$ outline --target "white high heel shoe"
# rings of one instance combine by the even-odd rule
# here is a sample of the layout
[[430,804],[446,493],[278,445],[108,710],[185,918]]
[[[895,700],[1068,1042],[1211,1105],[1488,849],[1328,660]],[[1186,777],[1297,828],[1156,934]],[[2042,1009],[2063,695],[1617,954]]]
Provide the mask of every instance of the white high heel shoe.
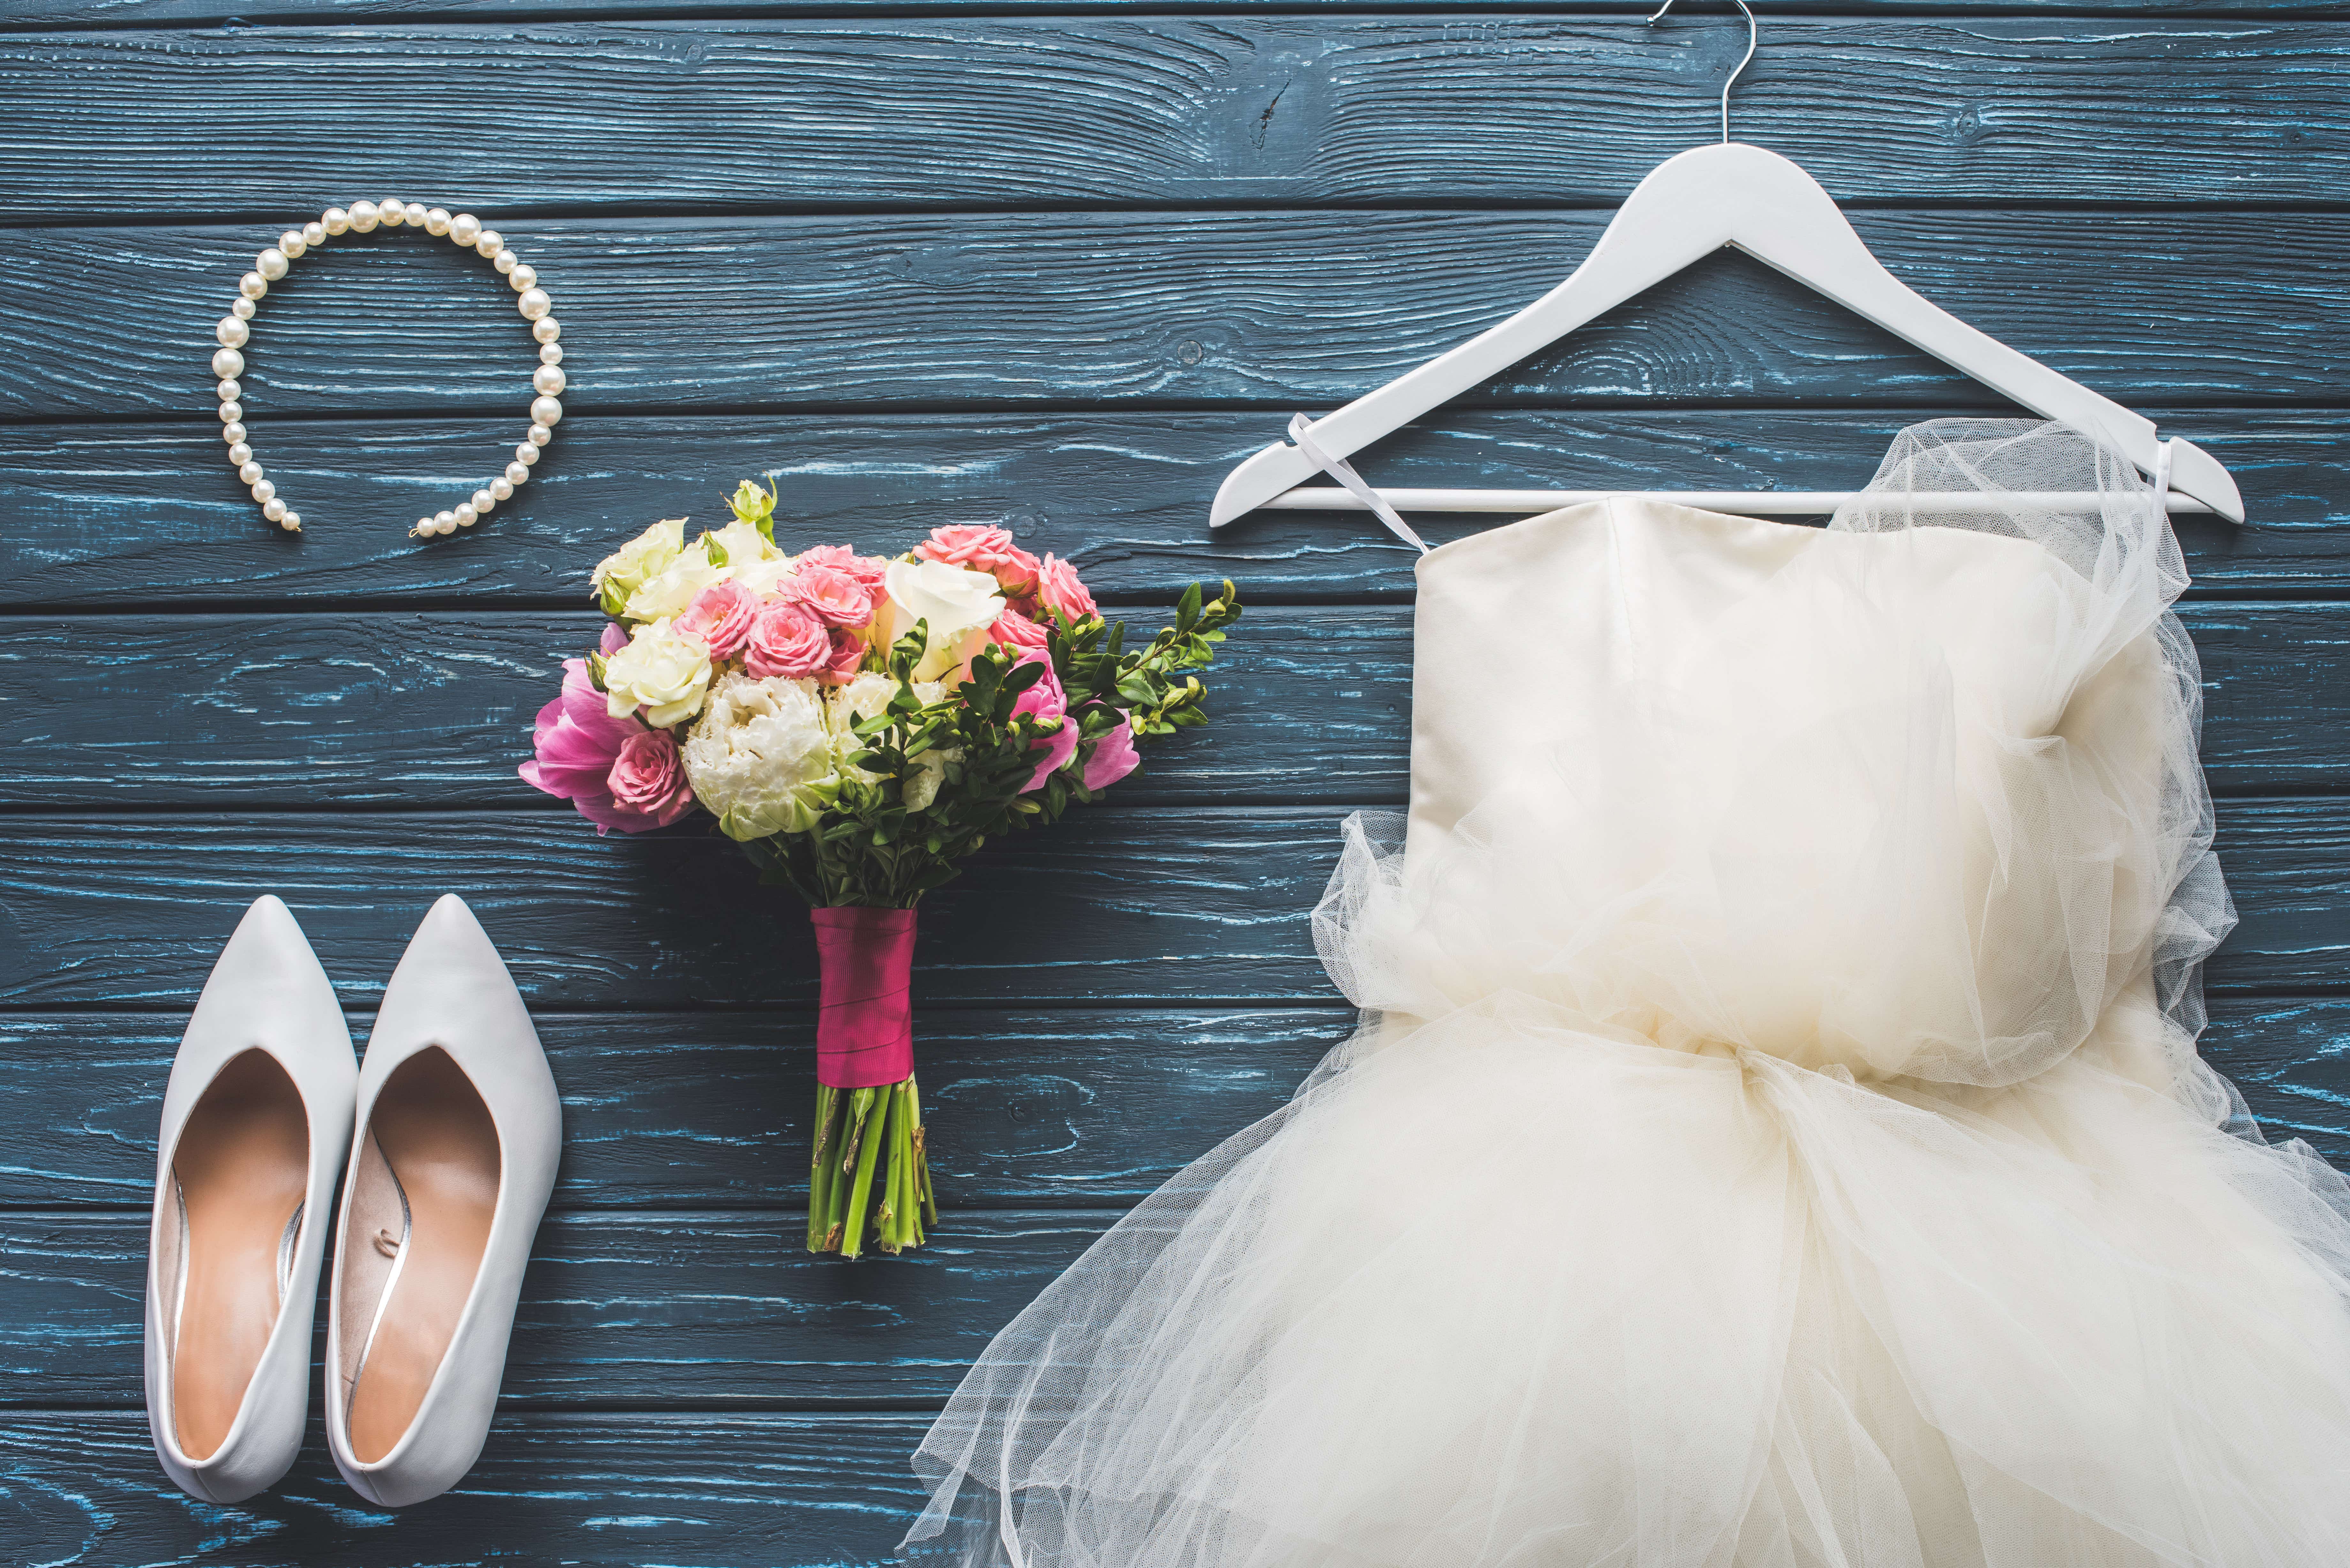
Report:
[[164,1096],[152,1213],[145,1317],[145,1381],[153,1441],[163,1469],[183,1490],[214,1503],[234,1503],[264,1490],[291,1468],[306,1428],[314,1307],[333,1193],[350,1137],[357,1074],[349,1033],[330,983],[291,912],[274,896],[252,904],[215,964],[184,1033]]
[[434,1497],[457,1482],[480,1453],[494,1410],[525,1265],[556,1175],[560,1142],[560,1100],[525,1008],[494,946],[463,902],[452,895],[439,899],[419,928],[387,987],[359,1074],[355,1138],[342,1202],[329,1307],[328,1429],[332,1455],[348,1483],[373,1503],[396,1508]]

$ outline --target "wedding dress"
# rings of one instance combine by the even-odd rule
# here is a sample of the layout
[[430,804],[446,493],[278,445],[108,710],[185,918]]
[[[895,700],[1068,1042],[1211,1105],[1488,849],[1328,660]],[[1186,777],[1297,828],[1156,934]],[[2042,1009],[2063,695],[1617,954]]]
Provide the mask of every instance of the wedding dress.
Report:
[[2196,1057],[2199,963],[2231,922],[2198,758],[2198,665],[2169,606],[2187,580],[2166,516],[2126,462],[2054,425],[1950,421],[1905,431],[1869,489],[1823,530],[1621,500],[1559,511],[1444,545],[1420,562],[1409,816],[1356,818],[1315,928],[1327,966],[1366,1019],[1280,1112],[1225,1142],[1131,1214],[994,1340],[916,1457],[934,1495],[909,1552],[1021,1568],[2050,1568],[2076,1564],[2350,1564],[2350,1229],[2343,1181],[2301,1144],[2265,1146],[2230,1086]]

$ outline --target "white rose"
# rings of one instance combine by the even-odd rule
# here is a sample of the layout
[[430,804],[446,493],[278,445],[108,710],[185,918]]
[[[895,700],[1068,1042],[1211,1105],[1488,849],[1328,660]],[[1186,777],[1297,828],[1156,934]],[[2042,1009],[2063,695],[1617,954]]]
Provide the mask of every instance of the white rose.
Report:
[[783,553],[755,525],[738,520],[703,536],[707,544],[714,544],[724,558],[724,570],[734,575],[759,563],[783,558]]
[[702,590],[723,579],[723,571],[712,565],[702,539],[629,594],[625,609],[626,618],[641,623],[672,618],[684,611]]
[[609,614],[621,614],[630,596],[648,579],[668,567],[681,555],[685,518],[658,521],[637,538],[607,557],[596,567],[592,579],[600,605]]
[[722,831],[739,841],[812,829],[837,791],[837,738],[827,724],[827,705],[814,680],[777,677],[759,679],[737,671],[724,676],[711,693],[707,711],[689,733],[681,749],[682,764],[698,800],[718,817]]
[[770,558],[753,561],[741,566],[734,565],[731,557],[725,575],[764,597],[774,594],[781,583],[793,575],[795,565],[793,559],[779,553]]
[[935,561],[893,561],[885,571],[885,586],[893,608],[888,637],[892,642],[919,620],[927,622],[925,655],[914,672],[919,679],[935,679],[963,660],[970,651],[966,644],[998,618],[1006,604],[994,576]]
[[[889,675],[868,672],[828,692],[827,721],[845,753],[861,748],[864,743],[854,735],[853,722],[880,714],[897,690],[897,680]],[[946,763],[961,759],[961,748],[925,751],[911,759],[916,770],[902,782],[901,803],[910,810],[924,810],[936,799]],[[945,696],[945,687],[937,681],[913,681],[915,698],[927,706]],[[873,776],[860,769],[858,774],[869,780]]]
[[709,649],[700,639],[677,633],[669,620],[663,619],[638,628],[626,647],[608,656],[604,670],[608,711],[615,718],[626,718],[642,705],[647,722],[657,728],[668,728],[701,711],[712,675]]

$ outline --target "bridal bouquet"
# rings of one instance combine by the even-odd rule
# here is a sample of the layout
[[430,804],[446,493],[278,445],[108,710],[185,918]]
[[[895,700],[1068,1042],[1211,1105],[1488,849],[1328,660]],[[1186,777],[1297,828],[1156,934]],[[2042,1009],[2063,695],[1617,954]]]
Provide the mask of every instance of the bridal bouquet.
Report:
[[683,519],[658,523],[595,568],[595,598],[611,620],[596,651],[567,662],[563,691],[539,712],[526,782],[572,803],[601,830],[644,831],[705,811],[772,880],[788,885],[809,903],[819,951],[818,1082],[807,1247],[857,1257],[869,1238],[887,1252],[920,1245],[936,1216],[912,1059],[909,984],[917,902],[993,836],[1056,818],[1073,803],[1089,801],[1138,766],[1138,742],[1205,722],[1198,676],[1241,609],[1232,583],[1209,600],[1196,583],[1182,597],[1172,625],[1129,649],[1124,623],[1106,619],[1072,566],[1048,553],[1039,561],[995,526],[946,525],[899,557],[868,557],[835,544],[787,553],[774,539],[775,491],[744,483],[729,501],[733,520],[687,543]]

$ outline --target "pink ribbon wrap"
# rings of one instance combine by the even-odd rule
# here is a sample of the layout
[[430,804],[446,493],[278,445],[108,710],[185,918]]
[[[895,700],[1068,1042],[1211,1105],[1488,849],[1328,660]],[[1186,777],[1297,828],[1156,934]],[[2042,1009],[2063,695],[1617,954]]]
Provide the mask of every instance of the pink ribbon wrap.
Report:
[[820,1085],[840,1088],[868,1088],[899,1084],[913,1075],[910,974],[916,932],[915,909],[845,907],[810,909],[819,955],[820,995],[817,1032],[817,1075]]

